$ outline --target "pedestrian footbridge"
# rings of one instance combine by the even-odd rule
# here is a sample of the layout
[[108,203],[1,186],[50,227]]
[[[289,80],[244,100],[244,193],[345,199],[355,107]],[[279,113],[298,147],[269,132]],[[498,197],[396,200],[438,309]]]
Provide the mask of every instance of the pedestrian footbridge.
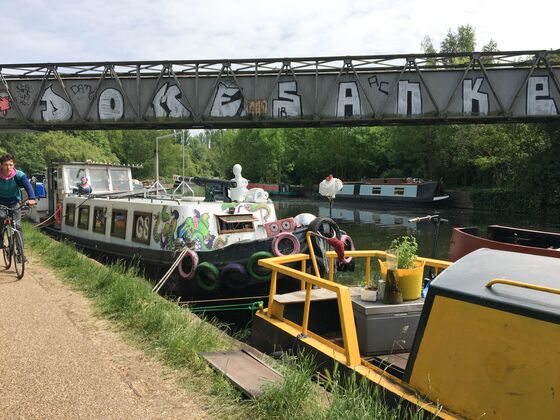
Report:
[[0,64],[0,131],[29,129],[38,130],[67,129],[282,127],[356,126],[361,125],[529,122],[558,121],[560,97],[560,50],[549,51],[483,52],[454,54],[352,56],[344,57],[269,58],[227,60],[182,60],[174,61]]

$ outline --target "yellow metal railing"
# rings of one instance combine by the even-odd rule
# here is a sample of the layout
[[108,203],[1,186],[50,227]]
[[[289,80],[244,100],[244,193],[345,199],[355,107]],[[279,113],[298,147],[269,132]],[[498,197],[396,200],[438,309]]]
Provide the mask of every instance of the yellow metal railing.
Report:
[[[347,366],[355,366],[361,363],[351,298],[349,287],[334,283],[334,259],[338,256],[332,251],[326,252],[329,259],[330,271],[329,280],[319,277],[317,265],[312,248],[310,247],[311,257],[306,254],[297,254],[286,256],[275,257],[259,260],[258,264],[272,271],[271,282],[266,316],[271,319],[278,303],[273,300],[277,289],[278,274],[282,274],[301,282],[301,290],[305,290],[305,296],[303,316],[301,325],[295,324],[301,334],[307,335],[308,331],[311,300],[311,294],[313,286],[334,292],[337,298],[343,345],[342,349],[345,355]],[[366,258],[366,279],[368,286],[371,276],[371,258],[385,258],[387,254],[383,251],[370,250],[366,251],[346,251],[345,256],[356,258]],[[418,258],[425,261],[426,266],[432,267],[439,271],[449,266],[451,263],[444,261],[425,258]],[[306,262],[310,257],[317,276],[305,272]],[[340,347],[322,338],[322,343],[339,352]],[[301,262],[301,271],[287,266],[285,264]]]
[[499,278],[496,278],[487,283],[485,287],[490,288],[496,284],[500,284],[507,285],[515,287],[525,288],[538,291],[560,295],[560,289],[543,286],[527,283],[511,280]]
[[[301,334],[308,334],[309,315],[311,300],[311,291],[313,286],[329,290],[335,293],[337,298],[342,331],[343,347],[348,365],[354,366],[361,363],[349,289],[348,287],[327,280],[284,265],[290,263],[300,261],[306,261],[310,257],[306,254],[296,254],[288,256],[282,256],[259,260],[259,265],[268,268],[272,271],[271,283],[268,303],[267,316],[271,318],[275,306],[274,297],[276,293],[277,281],[279,273],[300,281],[304,284],[305,294],[304,312],[301,326],[299,326]],[[335,345],[331,345],[333,349],[337,349]]]

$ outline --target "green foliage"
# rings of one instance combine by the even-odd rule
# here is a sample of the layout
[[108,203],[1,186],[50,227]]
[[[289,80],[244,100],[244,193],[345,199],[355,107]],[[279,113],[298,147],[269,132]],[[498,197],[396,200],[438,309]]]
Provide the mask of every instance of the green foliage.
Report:
[[[453,32],[450,28],[442,42],[441,40],[439,53],[450,54],[470,53],[476,51],[476,30],[470,25],[461,25]],[[420,45],[425,54],[432,54],[437,52],[430,37],[427,34]],[[445,57],[442,62],[449,64],[461,64],[468,63],[471,58],[467,55],[463,56]],[[491,39],[482,49],[483,52],[494,52],[499,51],[497,42]],[[487,63],[492,60],[485,57],[483,61]],[[427,60],[435,65],[435,60]]]
[[319,418],[332,419],[415,419],[429,418],[425,412],[419,408],[415,409],[402,404],[391,409],[385,402],[383,392],[364,377],[359,377],[354,373],[345,376],[341,375],[337,365],[331,375],[328,371],[325,375],[325,387],[329,393],[330,404],[327,410],[325,410]]
[[[195,137],[187,135],[185,145],[185,175],[231,179],[233,164],[240,163],[243,168],[243,176],[253,182],[284,183],[296,185],[315,186],[329,173],[347,182],[376,177],[410,177],[445,181],[445,187],[517,191],[505,201],[513,203],[507,208],[519,211],[530,206],[532,212],[560,209],[560,173],[557,169],[557,158],[560,154],[560,124],[506,124],[425,126],[316,128],[233,130],[208,130]],[[125,131],[94,131],[0,134],[0,149],[15,154],[17,167],[31,174],[45,169],[51,160],[81,161],[87,160],[144,165],[133,171],[133,177],[153,180],[156,136],[169,135],[170,131],[129,130]],[[182,150],[180,139],[168,138],[159,140],[160,177],[168,179],[182,172]],[[503,207],[504,203],[474,199],[476,204],[488,208],[494,203]]]
[[403,269],[414,268],[414,264],[416,260],[417,256],[418,245],[416,240],[414,236],[411,235],[407,235],[396,238],[391,242],[390,249],[397,251],[398,255],[397,269]]

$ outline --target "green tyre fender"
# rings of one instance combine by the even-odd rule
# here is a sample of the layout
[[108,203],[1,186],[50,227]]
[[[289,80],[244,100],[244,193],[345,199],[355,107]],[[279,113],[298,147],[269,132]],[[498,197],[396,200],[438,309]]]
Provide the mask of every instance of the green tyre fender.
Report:
[[215,290],[219,287],[220,283],[219,278],[219,271],[217,267],[212,264],[208,262],[202,262],[197,266],[194,278],[197,285],[200,289],[207,291],[211,291]]
[[248,259],[247,264],[247,270],[251,277],[257,280],[261,281],[265,281],[270,280],[272,271],[258,265],[258,261],[261,259],[274,257],[273,253],[266,251],[260,251],[255,253]]

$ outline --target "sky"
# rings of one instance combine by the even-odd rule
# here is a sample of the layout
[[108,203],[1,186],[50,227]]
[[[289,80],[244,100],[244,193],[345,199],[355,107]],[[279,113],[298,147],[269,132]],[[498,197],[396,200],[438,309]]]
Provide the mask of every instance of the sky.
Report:
[[45,63],[93,61],[160,60],[188,60],[332,56],[422,53],[420,44],[427,34],[437,48],[449,30],[456,30],[457,26],[470,24],[476,31],[477,51],[492,39],[496,41],[500,51],[560,49],[560,0],[543,0],[534,3],[515,0],[470,0],[462,2],[451,0],[284,0],[280,2],[237,0],[224,1],[216,0],[149,0],[59,0],[48,2],[41,0],[0,0],[2,36],[0,51],[0,64]]

